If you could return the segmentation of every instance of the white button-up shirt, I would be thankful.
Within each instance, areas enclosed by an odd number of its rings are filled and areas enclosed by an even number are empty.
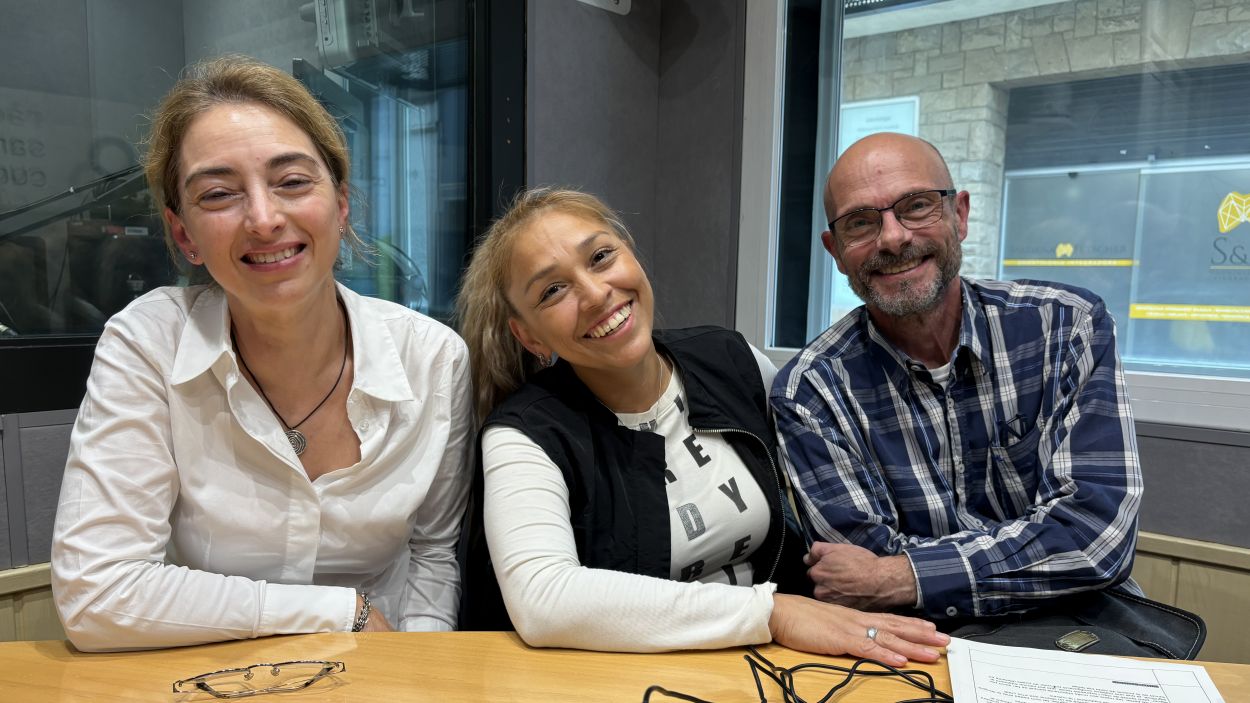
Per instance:
[[[55,525],[51,565],[55,603],[70,640],[81,650],[106,650],[174,646],[276,634],[350,630],[356,613],[355,589],[364,590],[397,630],[454,630],[460,589],[455,549],[470,476],[468,465],[473,430],[471,389],[466,346],[453,331],[432,319],[392,303],[362,297],[340,285],[352,335],[354,377],[346,411],[360,441],[361,462],[309,480],[273,413],[240,372],[229,338],[229,312],[223,292],[216,286],[154,289],[110,320],[99,340],[87,390],[74,427]]]

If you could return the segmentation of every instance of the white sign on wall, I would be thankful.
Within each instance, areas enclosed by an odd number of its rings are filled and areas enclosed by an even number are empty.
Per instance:
[[[919,100],[917,96],[847,103],[842,104],[839,114],[837,156],[853,143],[868,135],[883,132],[893,132],[918,136]],[[861,301],[851,289],[845,276],[834,270],[831,288],[831,323],[860,305]]]
[[[856,141],[871,134],[883,132],[894,132],[918,136],[918,124],[919,100],[917,96],[848,103],[842,104],[839,116],[839,134],[837,154],[840,156],[844,150]]]

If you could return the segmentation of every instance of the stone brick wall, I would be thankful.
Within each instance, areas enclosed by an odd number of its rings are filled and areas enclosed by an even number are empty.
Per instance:
[[[997,269],[1007,106],[1011,87],[1168,70],[1191,66],[1250,62],[1250,0],[1075,0],[961,21],[845,40],[843,56],[843,101],[848,102],[915,95],[920,99],[920,136],[934,143],[948,159],[956,187],[970,191],[972,204],[968,238],[964,245],[964,273],[971,276],[992,276]]]

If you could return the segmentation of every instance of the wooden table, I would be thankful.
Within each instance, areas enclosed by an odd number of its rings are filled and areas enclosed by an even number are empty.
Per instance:
[[[741,649],[644,655],[534,649],[525,646],[513,633],[339,633],[279,637],[156,651],[109,654],[81,654],[62,641],[0,642],[0,701],[7,703],[47,701],[160,701],[164,703],[187,703],[216,700],[205,694],[173,694],[172,681],[223,668],[297,659],[344,660],[347,671],[302,691],[255,698],[258,703],[278,703],[298,700],[347,702],[432,701],[568,701],[641,701],[645,689],[652,683],[718,703],[757,703],[754,684]],[[1204,664],[1228,703],[1250,703],[1250,665],[1212,663]],[[868,703],[918,697],[920,692],[897,682],[881,679],[856,682],[842,700]],[[788,666],[809,661],[847,664],[848,659],[817,657],[770,644],[759,649],[775,663]],[[916,665],[931,672],[940,688],[949,692],[949,678],[944,660],[935,665]],[[809,674],[816,685],[800,688],[800,694],[817,698],[834,682],[830,678],[820,687],[822,674]],[[654,703],[668,703],[675,699],[653,696]],[[774,690],[768,700],[781,700]]]

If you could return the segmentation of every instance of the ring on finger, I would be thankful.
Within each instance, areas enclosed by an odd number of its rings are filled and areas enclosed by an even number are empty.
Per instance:
[[[875,642],[878,635],[878,629],[875,627],[868,627],[866,632],[866,636],[871,640]]]

